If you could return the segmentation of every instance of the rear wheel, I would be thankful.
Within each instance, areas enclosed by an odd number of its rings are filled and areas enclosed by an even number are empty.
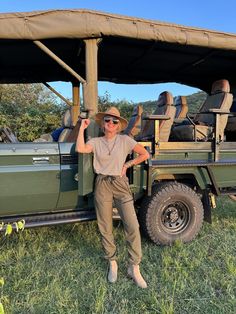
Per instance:
[[[198,195],[191,188],[184,184],[172,182],[164,185],[156,186],[151,196],[144,199],[139,212],[139,217],[140,225],[145,234],[155,243],[164,245],[171,244],[176,240],[179,239],[184,242],[188,242],[194,239],[198,233],[202,225],[204,212],[202,203]]]

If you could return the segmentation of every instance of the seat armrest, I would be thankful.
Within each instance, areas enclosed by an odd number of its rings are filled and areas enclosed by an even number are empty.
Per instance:
[[[215,108],[211,108],[213,109],[209,109],[208,111],[201,112],[201,114],[213,114],[211,113],[216,114],[230,114],[230,111],[219,109]]]
[[[150,116],[143,117],[142,120],[169,120],[170,118],[169,116],[165,115],[148,115]]]
[[[187,113],[188,117],[192,119],[194,119],[197,114],[198,113]]]
[[[186,118],[174,118],[174,123],[176,124],[180,124],[184,122],[184,121],[188,121],[188,119]]]

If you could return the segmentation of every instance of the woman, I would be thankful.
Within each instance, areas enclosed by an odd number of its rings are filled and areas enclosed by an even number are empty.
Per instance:
[[[93,166],[97,175],[95,183],[95,206],[99,230],[102,236],[102,242],[105,253],[105,257],[109,262],[108,281],[112,283],[117,282],[117,273],[118,267],[116,259],[116,247],[112,231],[112,223],[113,201],[114,201],[123,222],[126,238],[128,246],[129,260],[128,274],[140,288],[146,288],[147,285],[140,272],[139,265],[142,256],[141,249],[141,243],[139,227],[134,207],[133,200],[126,174],[127,169],[148,159],[149,155],[145,148],[127,135],[117,134],[126,128],[128,121],[121,117],[118,108],[112,107],[105,112],[100,112],[95,116],[95,120],[104,132],[104,136],[90,139],[86,144],[84,141],[84,131],[90,123],[90,119],[83,119],[81,123],[76,145],[76,150],[81,153],[94,153],[94,159]],[[135,159],[125,162],[128,154],[132,151],[138,155]]]

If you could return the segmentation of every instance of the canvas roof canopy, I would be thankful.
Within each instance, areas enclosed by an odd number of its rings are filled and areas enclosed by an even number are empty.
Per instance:
[[[59,81],[72,81],[76,79],[67,71],[35,45],[34,41],[40,41],[82,77],[86,76],[85,48],[84,39],[98,38],[98,62],[98,80],[120,83],[145,83],[176,82],[192,86],[208,91],[214,80],[225,78],[229,80],[232,88],[236,90],[236,34],[232,34],[154,21],[87,10],[55,10],[23,13],[0,14],[0,83],[25,83]]]

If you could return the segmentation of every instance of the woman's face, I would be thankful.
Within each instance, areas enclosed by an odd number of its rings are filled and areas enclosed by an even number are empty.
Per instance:
[[[111,132],[113,133],[114,131],[115,133],[119,132],[120,128],[120,124],[119,119],[112,116],[107,115],[107,116],[104,117],[103,120],[104,131]]]

